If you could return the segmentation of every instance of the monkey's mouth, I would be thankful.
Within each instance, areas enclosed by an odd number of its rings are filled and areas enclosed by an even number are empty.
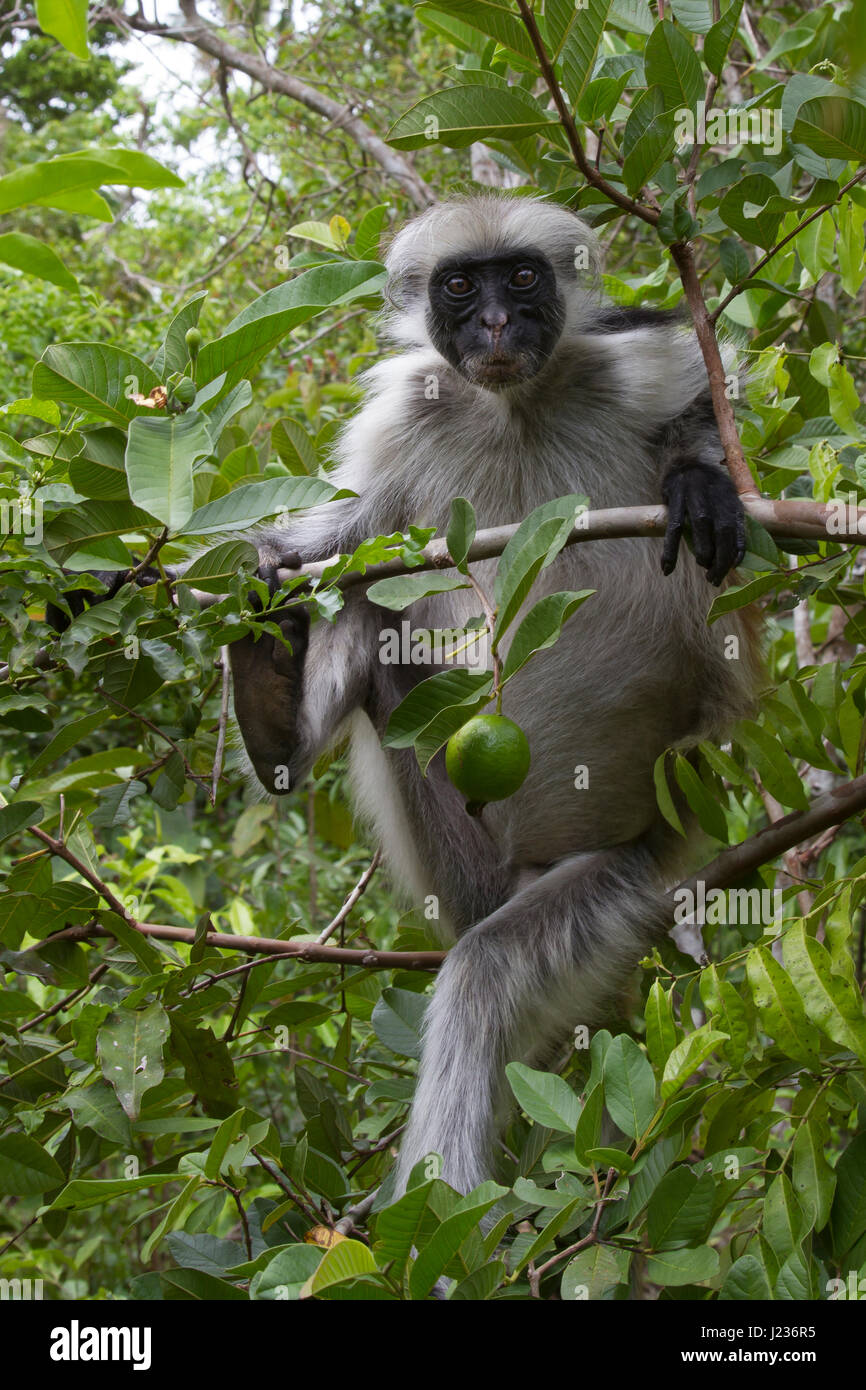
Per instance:
[[[527,358],[525,354],[500,353],[477,356],[464,361],[464,369],[469,379],[480,385],[493,387],[510,384],[523,380],[534,373],[535,367]]]

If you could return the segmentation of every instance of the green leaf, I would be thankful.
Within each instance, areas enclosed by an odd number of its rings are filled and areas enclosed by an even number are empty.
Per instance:
[[[605,1055],[603,1072],[605,1101],[609,1113],[615,1124],[631,1138],[639,1138],[649,1127],[656,1110],[655,1081],[651,1064],[635,1041],[624,1033],[614,1038]]]
[[[679,816],[671,794],[666,771],[666,762],[669,755],[667,749],[655,761],[653,773],[657,803],[661,812],[668,824],[684,838],[686,833]]]
[[[271,430],[271,445],[276,452],[280,460],[294,476],[311,476],[316,473],[317,465],[315,445],[307,432],[299,422],[290,418],[284,418],[277,422]]]
[[[664,94],[660,86],[654,85],[645,90],[634,102],[623,133],[623,177],[629,192],[636,193],[647,183],[672,154],[675,144],[675,114],[666,108]]]
[[[711,965],[702,971],[700,979],[700,992],[712,1024],[729,1035],[729,1041],[723,1045],[723,1053],[735,1068],[742,1066],[746,1053],[749,1034],[749,1021],[744,1003],[736,989],[727,981],[719,979],[715,966]]]
[[[204,1167],[204,1176],[209,1179],[218,1179],[223,1162],[231,1146],[235,1141],[240,1131],[244,1113],[244,1109],[239,1109],[222,1121],[218,1128],[209,1148]]]
[[[726,844],[728,840],[728,827],[722,806],[709,792],[690,761],[678,753],[675,760],[675,773],[677,781],[687,800],[690,807],[697,817],[702,829],[709,835]]]
[[[789,1180],[784,1172],[780,1172],[769,1183],[763,1209],[762,1228],[765,1236],[780,1262],[787,1258],[799,1244],[807,1225],[806,1219]]]
[[[34,395],[57,401],[93,414],[114,424],[124,426],[137,416],[154,414],[151,410],[132,401],[129,393],[147,396],[159,380],[145,363],[128,352],[98,343],[74,342],[48,346],[33,371],[32,386]]]
[[[662,1069],[678,1041],[679,1033],[674,1018],[670,995],[665,992],[659,980],[654,980],[649,992],[645,1012],[647,1049],[655,1067]]]
[[[67,290],[77,291],[78,281],[55,252],[43,242],[29,234],[18,232],[0,233],[0,261],[24,272],[31,277],[47,281]]]
[[[719,246],[720,258],[723,270],[731,285],[737,284],[748,276],[750,269],[750,262],[744,247],[737,239],[729,237],[723,237]]]
[[[439,1276],[446,1272],[450,1275],[458,1273],[450,1267],[461,1246],[477,1231],[478,1223],[494,1204],[507,1194],[509,1189],[488,1181],[461,1199],[426,1243],[422,1245],[410,1272],[409,1287],[413,1299],[422,1299],[429,1293]],[[470,1273],[469,1268],[459,1273]]]
[[[451,148],[462,149],[480,140],[500,139],[515,142],[549,128],[558,128],[558,123],[527,93],[516,87],[502,88],[476,84],[468,84],[440,91],[424,98],[400,117],[388,133],[388,143],[400,150],[432,148],[438,143]]]
[[[710,72],[719,77],[724,66],[728,51],[736,33],[743,6],[743,0],[733,0],[729,7],[721,17],[708,31],[704,40],[703,51],[703,59]]]
[[[182,414],[160,418],[138,418],[130,422],[125,462],[131,498],[138,505],[164,523],[170,532],[177,533],[188,522],[194,511],[193,470],[195,462],[211,453],[212,445],[204,417],[193,410]]]
[[[104,425],[89,430],[83,435],[84,445],[81,454],[70,460],[69,467],[70,482],[75,490],[94,500],[129,501],[128,485],[124,465],[126,438],[122,431],[113,426]]]
[[[243,567],[253,570],[258,566],[259,558],[257,548],[247,541],[228,541],[220,544],[199,555],[177,580],[178,584],[184,584],[209,592],[222,593],[226,583],[237,575]]]
[[[519,1105],[536,1123],[566,1134],[574,1134],[581,1112],[580,1100],[576,1094],[560,1076],[535,1070],[524,1064],[514,1062],[507,1065],[506,1074],[513,1093]]]
[[[43,818],[45,808],[37,802],[23,800],[0,807],[0,842],[39,822]]]
[[[573,107],[577,105],[590,80],[609,9],[612,0],[590,0],[578,7],[571,0],[546,0],[545,11],[551,57],[560,63],[564,85]]]
[[[197,293],[174,315],[166,332],[164,341],[154,360],[153,369],[158,378],[164,382],[170,374],[178,372],[185,373],[190,356],[185,340],[185,335],[190,328],[196,327],[208,292],[204,290]]]
[[[0,178],[0,214],[33,203],[70,210],[71,205],[66,199],[80,190],[86,193],[104,185],[128,185],[145,189],[161,187],[183,187],[183,181],[149,156],[138,151],[123,149],[92,149],[68,154],[26,165]],[[94,203],[84,205],[92,208],[106,207],[104,200],[96,198]]]
[[[829,95],[804,102],[799,108],[791,134],[792,141],[805,145],[819,155],[829,159],[837,158],[862,162],[866,156],[866,107],[859,101],[838,96]]]
[[[36,14],[39,25],[43,32],[55,38],[78,59],[86,62],[91,56],[87,40],[87,0],[36,0]]]
[[[374,257],[378,248],[388,209],[388,204],[380,204],[366,212],[362,218],[355,233],[354,246],[355,254],[362,259]]]
[[[719,1270],[719,1257],[717,1252],[712,1246],[704,1246],[697,1249],[666,1250],[649,1256],[647,1262],[647,1276],[650,1281],[665,1286],[677,1286],[686,1285],[713,1278]]]
[[[762,1025],[786,1055],[809,1066],[818,1067],[820,1037],[817,1029],[809,1022],[802,1002],[790,978],[769,949],[756,947],[750,951],[746,961],[747,978]]]
[[[866,1232],[866,1132],[861,1132],[850,1142],[835,1167],[836,1191],[832,1207],[830,1220],[833,1250],[838,1262],[842,1264],[846,1255]]]
[[[527,31],[513,7],[502,0],[436,0],[432,8],[459,21],[480,33],[492,38],[499,44],[524,58],[534,59],[534,51]]]
[[[677,1165],[664,1175],[650,1198],[647,1210],[647,1230],[650,1243],[655,1249],[683,1244],[692,1244],[704,1240],[713,1222],[715,1183],[711,1173],[704,1173],[699,1177],[686,1165]]]
[[[199,354],[196,379],[200,387],[227,373],[220,391],[227,390],[252,371],[265,355],[293,329],[329,307],[348,304],[357,299],[378,293],[384,280],[384,269],[376,262],[345,261],[315,267],[264,293],[232,320],[218,339],[206,344]]]
[[[575,1156],[581,1164],[587,1164],[587,1154],[596,1148],[600,1140],[604,1105],[604,1094],[603,1085],[597,1084],[587,1093],[575,1132]]]
[[[742,720],[736,728],[735,739],[751,758],[766,790],[784,805],[800,810],[808,809],[809,802],[805,789],[781,742],[764,728],[751,720]]]
[[[834,1042],[852,1051],[866,1065],[866,1020],[860,995],[850,980],[834,973],[832,959],[827,949],[807,933],[805,922],[801,920],[783,935],[783,950],[784,962],[792,983],[804,1005],[807,1016]]]
[[[78,1129],[90,1129],[113,1144],[129,1146],[132,1142],[130,1122],[111,1087],[98,1079],[91,1085],[67,1091],[65,1101]]]
[[[113,1088],[126,1114],[133,1120],[139,1116],[142,1095],[164,1078],[162,1050],[169,1032],[168,1016],[160,1004],[155,1002],[141,1010],[123,1009],[110,1015],[100,1029],[97,1038],[97,1049],[104,1077]]]
[[[455,1207],[458,1199],[444,1183],[434,1179],[410,1188],[400,1199],[379,1213],[376,1228],[376,1252],[383,1261],[393,1262],[393,1271],[399,1278],[407,1263],[413,1247],[424,1241]]]
[[[465,498],[459,497],[452,500],[446,542],[449,554],[458,568],[463,567],[476,534],[476,518],[474,508]]]
[[[82,1210],[91,1208],[144,1189],[157,1188],[168,1183],[181,1181],[176,1172],[162,1173],[147,1173],[137,1177],[105,1180],[86,1180],[78,1179],[68,1183],[51,1204],[49,1210]]]
[[[587,500],[579,494],[572,494],[543,504],[534,510],[519,526],[509,541],[499,560],[494,591],[497,619],[494,637],[497,642],[516,615],[540,570],[548,566],[560,551],[574,526],[578,512]]]
[[[783,573],[764,574],[743,585],[730,586],[714,598],[710,608],[707,621],[711,624],[724,614],[741,609],[750,605],[757,599],[767,593],[782,587],[787,582],[787,576]]]
[[[562,1275],[560,1294],[563,1301],[573,1301],[586,1298],[590,1301],[602,1300],[607,1292],[620,1284],[626,1283],[628,1278],[629,1255],[627,1251],[595,1244],[580,1252],[566,1265]]]
[[[836,1183],[836,1174],[826,1159],[826,1152],[829,1147],[829,1134],[825,1125],[813,1116],[799,1122],[793,1146],[792,1184],[801,1206],[807,1214],[814,1229],[820,1231],[829,1219]]]
[[[94,557],[98,557],[97,567],[111,569],[127,568],[131,562],[129,551],[119,538],[127,533],[154,528],[156,524],[153,518],[130,503],[94,501],[80,504],[55,516],[44,530],[44,545],[58,563],[78,570],[93,567]]]
[[[280,513],[300,510],[351,495],[347,490],[339,490],[325,479],[304,476],[268,478],[260,481],[241,485],[225,495],[196,509],[182,527],[183,534],[194,535],[212,534],[227,530],[232,531],[252,525],[266,517]],[[175,418],[187,419],[186,415]],[[196,416],[203,421],[206,417]]]
[[[694,1032],[688,1035],[674,1049],[670,1055],[664,1069],[661,1090],[663,1099],[667,1099],[683,1086],[685,1082],[718,1047],[723,1042],[727,1040],[727,1035],[705,1024]]]
[[[740,236],[746,243],[768,249],[773,245],[783,215],[784,200],[779,199],[779,191],[774,182],[765,174],[753,174],[740,179],[722,198],[718,211],[723,222]],[[777,206],[781,200],[783,208]]]
[[[655,26],[647,42],[645,52],[647,86],[658,85],[663,93],[665,111],[678,111],[684,108],[693,110],[704,94],[704,84],[699,59],[680,28],[665,19]]]
[[[367,597],[373,602],[390,610],[402,611],[424,597],[470,587],[461,576],[430,572],[397,576],[376,581],[368,588]]]
[[[171,1034],[172,1048],[176,1057],[182,1064],[187,1085],[197,1095],[199,1102],[209,1115],[229,1117],[237,1107],[237,1081],[229,1048],[225,1040],[216,1038],[211,1027],[197,1026],[194,1020],[174,1011],[171,1017]]]
[[[257,1300],[279,1299],[284,1300],[297,1300],[307,1282],[314,1274],[323,1257],[322,1249],[312,1245],[289,1245],[275,1254],[250,1286],[250,1298]]]
[[[719,1294],[719,1299],[725,1301],[768,1301],[772,1299],[772,1292],[764,1269],[760,1261],[754,1255],[746,1254],[737,1259],[730,1267]]]
[[[381,997],[373,1011],[371,1022],[376,1035],[385,1046],[400,1055],[416,1058],[421,1054],[421,1028],[428,1000],[426,996],[393,987],[383,989]]]
[[[535,653],[553,646],[558,639],[565,622],[596,590],[578,591],[563,591],[548,595],[541,599],[527,612],[514,633],[503,668],[503,683],[523,667]]]
[[[0,1195],[16,1197],[28,1197],[48,1191],[61,1185],[64,1180],[64,1173],[54,1158],[34,1139],[19,1133],[11,1133],[0,1138]]]
[[[450,708],[473,705],[492,688],[492,677],[489,672],[475,672],[461,668],[439,672],[419,683],[391,714],[382,743],[387,747],[410,747],[423,730],[439,715]]]

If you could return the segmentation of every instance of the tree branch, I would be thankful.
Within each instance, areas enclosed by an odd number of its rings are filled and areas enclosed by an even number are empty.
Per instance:
[[[793,812],[741,843],[726,849],[666,895],[672,916],[677,894],[686,889],[694,894],[700,881],[706,889],[726,887],[800,843],[866,810],[866,774],[820,795],[805,812]],[[292,942],[278,939],[207,932],[206,943],[217,948],[313,963],[350,964],[362,969],[400,969],[435,971],[445,959],[446,951],[393,951],[332,947],[308,940]],[[196,938],[196,929],[136,922],[124,910],[120,914],[143,935],[162,940],[192,945]],[[45,939],[45,944],[61,940],[83,941],[93,937],[113,937],[109,928],[93,923],[67,928]],[[118,901],[93,875],[86,875],[90,883],[113,905]],[[55,842],[34,828],[30,831],[53,846]],[[74,856],[63,855],[75,863]]]
[[[260,56],[237,48],[220,37],[197,13],[194,0],[178,0],[186,23],[181,29],[146,20],[142,14],[124,14],[110,7],[100,9],[94,18],[114,25],[122,31],[129,29],[192,45],[215,58],[222,66],[244,73],[273,94],[285,96],[324,117],[333,125],[345,131],[403,190],[416,206],[423,209],[436,201],[434,193],[401,153],[393,149],[348,107],[296,77],[275,67]]]
[[[587,183],[596,188],[624,211],[640,218],[651,225],[655,225],[660,217],[658,211],[638,203],[606,180],[587,158],[573,117],[558,81],[530,5],[524,0],[517,0],[521,17],[537,57],[542,75],[561,121],[575,162]]]

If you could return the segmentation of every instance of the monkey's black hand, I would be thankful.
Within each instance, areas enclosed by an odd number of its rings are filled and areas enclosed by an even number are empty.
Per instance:
[[[91,589],[74,589],[66,591],[61,597],[68,607],[71,618],[59,605],[50,602],[46,604],[45,619],[55,632],[62,633],[70,626],[71,620],[79,616],[85,609],[112,599],[131,578],[131,571],[101,571],[94,570],[86,572],[105,584],[107,592],[98,593]],[[157,570],[147,567],[135,573],[135,583],[143,587],[158,581],[161,576]]]
[[[286,793],[292,789],[288,769],[297,741],[297,728],[302,696],[303,672],[309,634],[309,611],[301,606],[273,610],[268,613],[290,645],[291,650],[269,633],[262,633],[256,641],[251,634],[230,645],[229,652],[233,681],[235,712],[245,746],[260,781],[269,793]],[[258,574],[267,584],[272,597],[279,587],[278,568],[300,568],[301,556],[294,552],[280,555],[269,554],[259,567]],[[260,607],[257,597],[253,596],[254,607]]]
[[[670,509],[662,556],[662,569],[666,575],[672,573],[676,565],[683,528],[686,521],[690,524],[693,550],[698,564],[707,570],[707,579],[718,586],[729,571],[742,561],[745,551],[745,525],[742,504],[730,478],[720,467],[694,460],[685,460],[674,465],[662,484],[662,498]]]

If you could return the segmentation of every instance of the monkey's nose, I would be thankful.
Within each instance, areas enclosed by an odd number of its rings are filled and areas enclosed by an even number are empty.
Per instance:
[[[491,308],[483,311],[480,316],[481,325],[489,332],[493,341],[497,342],[501,335],[503,328],[509,323],[509,314],[502,308]]]

